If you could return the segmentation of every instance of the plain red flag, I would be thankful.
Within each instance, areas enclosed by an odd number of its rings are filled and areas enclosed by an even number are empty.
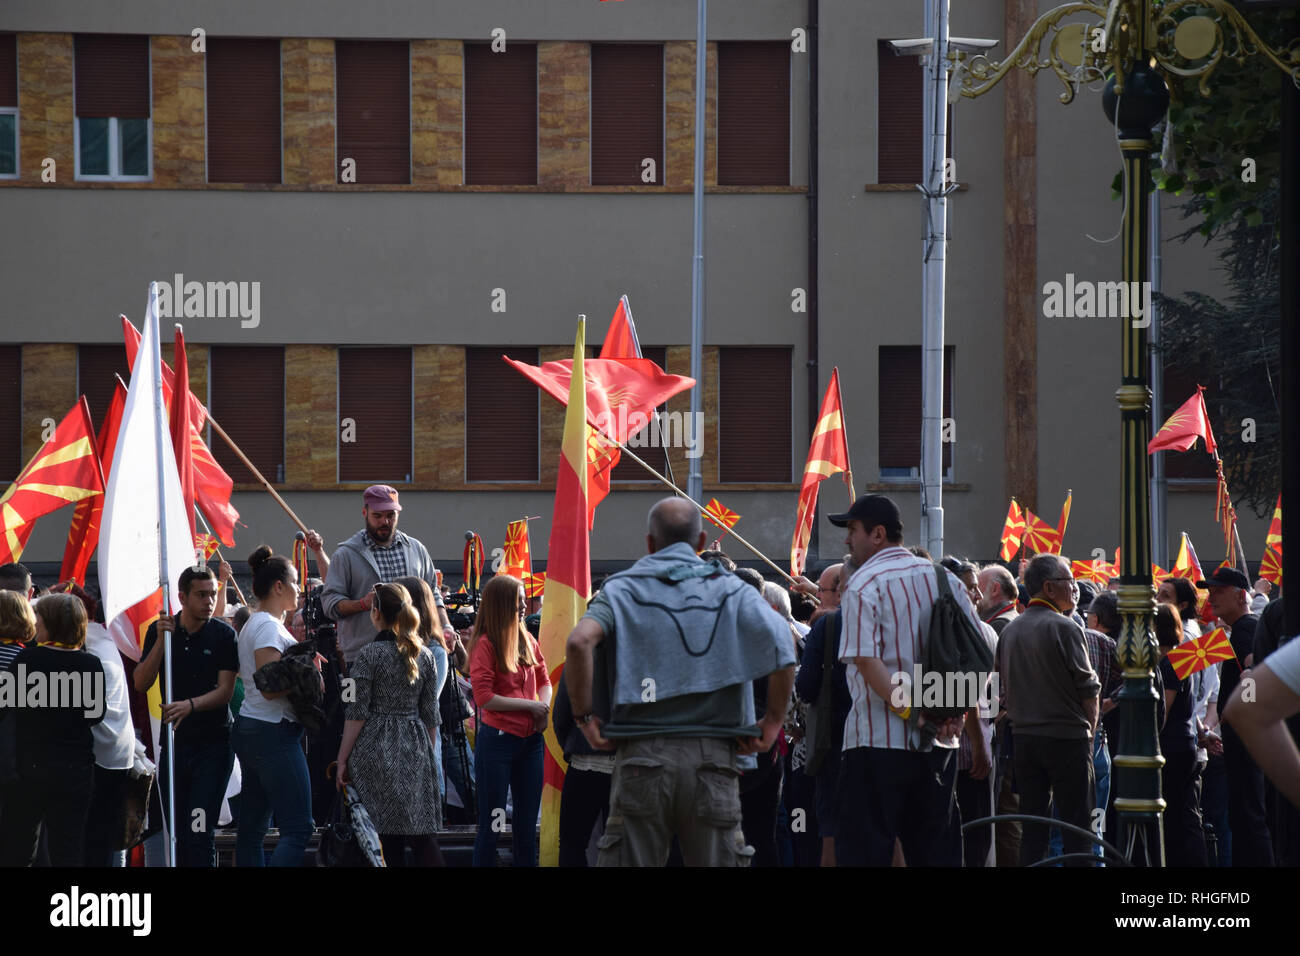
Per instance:
[[[195,473],[191,443],[189,439],[191,431],[191,402],[175,400],[175,390],[170,410],[170,428],[172,440],[191,538],[195,536]],[[175,380],[183,394],[192,396],[189,387],[188,364],[182,327],[178,324],[175,329],[175,359],[176,363]]]

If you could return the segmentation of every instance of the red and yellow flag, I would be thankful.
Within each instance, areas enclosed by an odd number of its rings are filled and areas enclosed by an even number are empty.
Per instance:
[[[817,424],[812,437],[803,475],[796,510],[796,523],[791,546],[790,564],[792,576],[801,574],[806,564],[807,546],[811,536],[820,484],[827,476],[842,472],[849,492],[850,503],[855,499],[838,375],[838,369],[834,367],[820,410]]]
[[[546,576],[546,572],[532,572],[529,579],[525,581],[526,591],[527,598],[543,597],[545,588]]]
[[[1214,454],[1217,448],[1211,429],[1203,397],[1204,387],[1197,385],[1197,392],[1175,411],[1169,420],[1164,423],[1148,444],[1148,454],[1163,450],[1185,451],[1190,449],[1198,437],[1204,439],[1207,453]]]
[[[1216,662],[1235,659],[1235,654],[1223,628],[1216,628],[1201,637],[1186,641],[1168,651],[1167,656],[1180,681]]]
[[[503,558],[498,573],[510,575],[518,578],[527,584],[532,574],[527,518],[508,523],[503,551]]]
[[[169,424],[181,491],[185,504],[185,512],[191,535],[196,531],[194,514],[196,490],[195,472],[190,435],[192,431],[192,402],[177,400],[171,402]],[[189,388],[188,362],[182,328],[178,324],[175,328],[174,342],[176,367],[175,382],[185,395],[194,398]],[[305,578],[301,578],[302,584],[305,588]]]
[[[1001,538],[1000,558],[1004,561],[1010,561],[1020,549],[1026,523],[1023,512],[1013,496],[1010,503]]]
[[[741,516],[720,503],[717,498],[713,498],[702,511],[702,516],[718,527],[729,529],[737,523]]]
[[[104,480],[88,406],[83,395],[56,428],[52,436],[41,447],[0,499],[0,556],[10,563],[19,559],[30,535],[32,523],[38,518],[71,503],[104,493]]]
[[[1259,577],[1269,581],[1279,588],[1282,586],[1282,554],[1280,543],[1276,548],[1267,547],[1260,564]]]
[[[1266,541],[1266,547],[1271,547],[1276,546],[1280,549],[1282,538],[1282,499],[1280,494],[1267,532]]]
[[[1195,551],[1186,532],[1182,532],[1179,554],[1168,576],[1186,578],[1194,583],[1206,579]]]
[[[101,493],[83,499],[77,503],[72,518],[60,572],[60,581],[74,580],[84,587],[87,567],[99,540],[104,498]],[[113,396],[98,435],[97,447],[106,483],[110,473],[127,394],[126,385],[118,378]]]
[[[1060,554],[1062,542],[1060,534],[1057,528],[1044,521],[1032,512],[1025,508],[1025,529],[1023,535],[1023,543],[1026,549],[1039,553]]]
[[[219,548],[220,544],[219,540],[213,535],[206,533],[195,533],[195,544],[196,554],[202,553],[204,561],[210,560]],[[302,577],[301,580],[305,581],[307,577]]]
[[[1062,507],[1057,530],[1062,543],[1068,522],[1072,504],[1072,490],[1067,490],[1067,497]]]
[[[587,523],[587,384],[585,370],[585,320],[579,318],[568,390],[564,433],[557,476],[554,511],[547,558],[547,595],[543,607],[539,646],[550,670],[553,687],[560,679],[567,639],[587,608],[591,585],[589,527]],[[567,767],[561,743],[556,737],[550,721],[546,725],[541,823],[540,860],[542,866],[558,866],[560,796]]]
[[[1099,561],[1095,559],[1087,561],[1071,560],[1071,573],[1076,580],[1084,580],[1092,582],[1102,588],[1106,588],[1112,575],[1110,565],[1103,560]]]
[[[1151,567],[1151,571],[1153,582],[1157,586],[1172,575],[1171,572],[1162,568],[1156,563],[1152,562]]]

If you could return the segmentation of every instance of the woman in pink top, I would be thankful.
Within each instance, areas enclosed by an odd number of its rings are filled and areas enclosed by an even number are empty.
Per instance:
[[[475,767],[478,790],[478,825],[473,861],[475,866],[496,866],[497,839],[505,821],[507,790],[513,798],[514,866],[537,866],[537,824],[543,785],[543,731],[547,723],[552,690],[545,662],[538,645],[523,625],[527,607],[523,585],[519,578],[497,574],[485,586],[472,633],[469,664],[475,702],[481,712],[476,741]]]

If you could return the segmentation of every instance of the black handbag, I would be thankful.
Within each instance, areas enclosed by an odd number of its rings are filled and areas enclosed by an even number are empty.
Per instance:
[[[349,801],[344,791],[337,791],[331,821],[325,828],[320,838],[316,859],[317,865],[322,867],[367,868],[384,865],[378,837],[374,832],[367,815],[363,824],[370,832],[363,832],[353,823],[355,807],[360,807],[354,790]],[[346,790],[352,790],[349,784]]]

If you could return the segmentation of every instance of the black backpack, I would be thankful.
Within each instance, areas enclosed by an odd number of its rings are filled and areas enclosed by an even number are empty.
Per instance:
[[[838,650],[842,626],[841,612],[838,608],[828,614],[821,666],[822,678],[817,700],[808,710],[806,716],[806,759],[804,771],[806,775],[816,775],[833,746],[835,713],[835,693],[833,681],[833,669],[838,660]]]
[[[929,749],[936,723],[962,715],[965,711],[977,705],[978,701],[948,699],[947,688],[953,685],[946,675],[989,675],[995,670],[993,655],[982,633],[957,601],[950,588],[947,571],[940,564],[934,564],[939,593],[932,609],[928,631],[920,661],[923,674],[944,675],[944,697],[942,706],[924,706],[924,687],[912,687],[912,698],[928,722],[922,733],[928,731],[926,743],[921,749]],[[971,682],[965,681],[954,687],[969,687]],[[983,686],[978,686],[978,692],[983,693]]]

